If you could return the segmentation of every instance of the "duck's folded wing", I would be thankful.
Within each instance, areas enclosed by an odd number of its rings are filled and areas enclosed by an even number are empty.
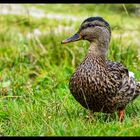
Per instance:
[[[112,77],[119,83],[118,86],[118,93],[116,94],[120,95],[118,94],[125,96],[127,98],[128,98],[129,101],[135,99],[139,94],[140,96],[140,83],[136,83],[134,79],[134,75],[131,71],[130,73],[127,68],[120,63],[118,62],[106,61],[108,68],[109,72],[111,76]]]
[[[129,76],[129,72],[127,68],[126,67],[125,68],[123,64],[122,66],[122,64],[118,62],[114,62],[109,60],[106,61],[108,68],[108,69],[111,74],[115,74],[115,75],[119,77],[117,78],[122,78],[124,75]]]

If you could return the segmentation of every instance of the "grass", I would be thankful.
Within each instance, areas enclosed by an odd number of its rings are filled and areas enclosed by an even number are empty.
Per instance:
[[[111,118],[102,113],[96,113],[91,120],[87,119],[88,110],[84,109],[79,103],[78,104],[70,93],[68,86],[69,79],[74,70],[86,55],[89,43],[85,41],[81,41],[65,45],[61,45],[60,41],[76,32],[83,19],[89,16],[94,16],[98,15],[102,16],[110,23],[112,30],[112,38],[110,44],[110,49],[108,54],[108,58],[114,61],[117,61],[122,63],[135,73],[136,81],[140,81],[140,68],[139,45],[138,40],[140,23],[139,22],[139,16],[130,12],[128,16],[123,8],[119,11],[115,10],[116,7],[123,7],[123,5],[107,5],[85,4],[84,5],[78,4],[72,4],[63,6],[63,4],[39,5],[24,5],[26,8],[35,7],[47,13],[61,14],[63,16],[71,15],[79,19],[76,21],[68,20],[65,18],[61,20],[57,20],[44,18],[36,19],[28,15],[24,15],[20,16],[16,15],[0,15],[1,22],[0,27],[0,106],[0,135],[5,136],[140,136],[140,130],[139,126],[140,122],[140,115],[139,111],[140,103],[139,104],[140,98],[139,97],[131,104],[127,106],[124,120],[121,125],[117,120],[116,113],[114,119]],[[29,32],[33,32],[37,27],[42,33],[42,35],[28,39]],[[70,30],[65,30],[65,26],[71,26]],[[59,32],[60,24],[63,30]],[[72,10],[71,6],[75,6]],[[68,13],[64,14],[66,10]],[[107,7],[103,9],[104,6]]]

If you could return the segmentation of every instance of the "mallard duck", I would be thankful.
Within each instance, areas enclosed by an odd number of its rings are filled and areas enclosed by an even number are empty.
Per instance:
[[[101,17],[89,17],[83,21],[78,31],[72,36],[66,39],[61,42],[63,44],[80,40],[86,40],[90,42],[90,44],[87,55],[72,75],[70,79],[69,86],[71,92],[74,97],[81,105],[87,109],[91,110],[93,112],[100,112],[113,114],[114,112],[118,112],[118,119],[120,122],[122,121],[124,112],[126,105],[136,98],[140,93],[140,83],[136,83],[133,76],[123,64],[107,60],[107,56],[108,48],[111,37],[111,29],[109,23]]]

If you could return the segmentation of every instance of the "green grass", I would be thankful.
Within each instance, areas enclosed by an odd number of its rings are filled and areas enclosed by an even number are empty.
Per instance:
[[[24,5],[26,8],[35,7],[47,13],[60,14],[64,16],[71,15],[79,19],[76,21],[68,20],[65,18],[61,20],[57,20],[44,18],[36,19],[30,16],[24,15],[20,16],[14,15],[0,15],[1,22],[0,27],[0,106],[0,135],[5,136],[140,136],[140,126],[139,128],[140,121],[140,99],[139,97],[131,104],[127,106],[124,121],[120,124],[117,120],[117,116],[115,112],[114,118],[111,118],[102,113],[95,113],[92,119],[87,119],[88,110],[84,109],[73,97],[70,93],[68,86],[69,79],[74,70],[83,59],[87,52],[89,43],[86,41],[81,41],[62,46],[60,41],[75,33],[83,20],[89,16],[102,16],[110,23],[112,30],[112,38],[110,44],[110,49],[108,55],[109,59],[123,63],[131,71],[135,72],[136,81],[140,81],[140,71],[139,36],[140,35],[139,30],[140,27],[139,16],[134,13],[128,11],[129,15],[127,15],[121,4],[117,5],[104,5],[88,4],[84,5],[78,4],[72,4],[63,6],[63,4],[33,5]],[[43,34],[41,36],[30,39],[27,38],[27,34],[34,31],[37,27]],[[71,26],[72,30],[64,31],[56,33],[57,29],[61,25],[62,27]],[[122,36],[127,32],[128,36]],[[116,10],[116,8],[120,8],[120,10]],[[76,8],[71,8],[72,6]]]

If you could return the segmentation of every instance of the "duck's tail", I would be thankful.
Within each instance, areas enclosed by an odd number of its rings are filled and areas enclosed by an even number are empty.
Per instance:
[[[140,95],[140,82],[138,82],[137,84],[136,82],[136,86],[135,93],[138,95]]]
[[[135,89],[134,100],[139,94],[140,96],[140,82],[138,82],[136,83],[134,79],[134,73],[129,71],[129,76],[131,80],[130,80],[132,85],[135,85]]]

